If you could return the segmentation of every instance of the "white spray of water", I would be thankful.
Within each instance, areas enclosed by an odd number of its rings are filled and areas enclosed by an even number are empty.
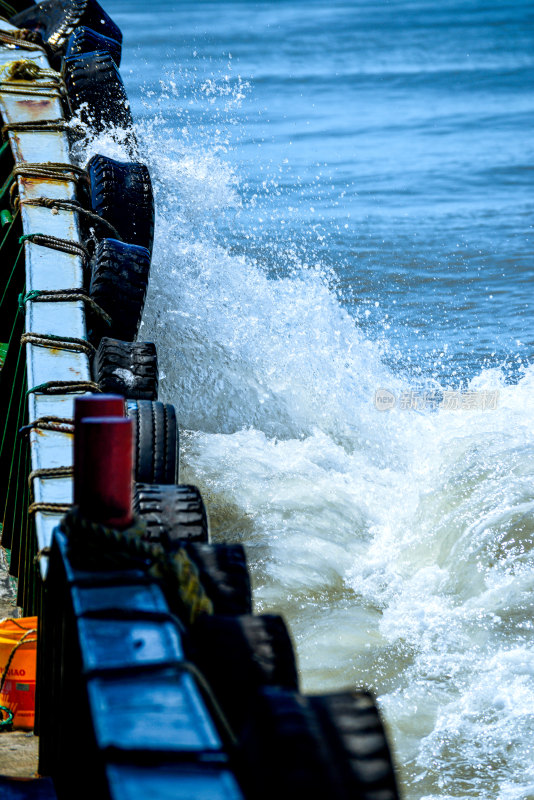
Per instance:
[[[238,181],[217,146],[174,132],[159,118],[138,129],[157,195],[156,239],[150,285],[141,338],[154,339],[159,349],[162,399],[176,404],[182,428],[182,479],[199,484],[208,503],[213,538],[246,543],[259,611],[281,611],[286,617],[297,648],[304,690],[320,691],[365,684],[375,690],[391,732],[407,798],[523,800],[534,799],[533,718],[534,693],[532,544],[534,499],[533,431],[527,421],[534,410],[534,369],[527,369],[517,385],[508,385],[499,370],[486,370],[470,383],[471,392],[499,391],[497,410],[392,410],[381,414],[373,405],[374,390],[384,386],[398,396],[410,387],[382,364],[379,347],[360,333],[319,270],[293,268],[290,277],[271,280],[254,260],[234,254],[217,233],[218,221],[241,205]],[[83,143],[86,158],[95,151],[124,159],[124,141],[114,133]]]

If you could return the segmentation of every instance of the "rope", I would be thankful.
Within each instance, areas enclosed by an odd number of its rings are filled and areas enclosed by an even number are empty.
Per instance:
[[[4,31],[0,31],[0,42],[9,45],[17,46],[30,51],[40,51],[46,53],[46,49],[41,44],[37,44],[36,41],[30,41],[36,36],[35,32],[27,29],[20,29],[8,32]]]
[[[28,476],[28,485],[30,492],[30,506],[32,505],[34,500],[33,489],[33,480],[37,478],[72,478],[74,474],[74,470],[72,466],[68,467],[61,466],[63,467],[47,468],[40,468],[31,471]]]
[[[70,254],[79,256],[82,260],[85,267],[90,260],[90,254],[87,248],[82,243],[36,232],[22,235],[19,239],[19,244],[29,240],[32,243]]]
[[[69,512],[72,506],[68,504],[39,502],[34,502],[29,505],[28,510],[28,515],[32,515],[39,512],[52,513],[58,515],[62,515]]]
[[[83,353],[91,357],[96,351],[93,345],[85,340],[74,337],[58,336],[51,334],[40,334],[32,332],[25,332],[21,338],[21,344],[31,344],[37,346],[66,350],[74,352]]]
[[[20,640],[12,649],[1,677],[0,682],[0,694],[2,693],[9,669],[17,650],[24,644],[37,643],[37,638],[31,639],[27,638],[29,635],[37,633],[37,629],[30,629],[22,636]]]
[[[176,551],[166,555],[166,559],[158,559],[151,571],[152,576],[161,578],[166,582],[171,578],[176,585],[180,599],[183,605],[189,612],[189,620],[192,624],[200,615],[213,613],[213,604],[206,594],[199,578],[198,569],[183,547]]]
[[[63,466],[62,467],[48,468],[41,468],[31,471],[28,476],[28,485],[31,491],[32,485],[32,481],[36,478],[64,478],[73,476],[73,467],[71,466],[67,467]]]
[[[18,618],[6,618],[2,621],[6,622],[10,622],[14,624],[17,627],[22,630],[28,630],[22,625],[21,625]]]
[[[94,299],[89,296],[85,290],[81,289],[66,289],[62,290],[32,290],[24,295],[19,294],[19,308],[22,310],[26,302],[69,302],[80,301],[85,303],[108,325],[112,325],[112,319],[98,304]]]
[[[208,699],[216,716],[224,729],[232,746],[237,746],[238,740],[233,731],[210,685],[204,675],[196,665],[189,661],[182,661],[177,664],[178,669],[188,672],[197,680]]]
[[[84,178],[88,183],[88,176],[85,170],[71,164],[65,164],[54,162],[39,163],[20,163],[15,166],[9,176],[4,183],[0,190],[0,201],[11,186],[11,194],[16,187],[15,178],[18,176],[24,177],[63,181],[71,181],[75,183],[80,178]]]
[[[62,82],[61,74],[53,69],[40,67],[37,63],[28,59],[19,59],[5,63],[0,69],[0,79],[7,81],[33,81],[41,78],[50,78],[54,79],[58,82]]]
[[[74,426],[71,418],[65,418],[54,416],[43,416],[24,426],[19,429],[19,435],[28,435],[33,429],[47,430],[71,434],[74,432]]]
[[[93,381],[49,381],[35,386],[27,390],[26,395],[27,396],[33,393],[49,394],[50,395],[61,394],[84,393],[88,392],[93,393],[98,393],[102,392],[99,384]]]
[[[63,173],[70,173],[86,180],[89,180],[85,170],[75,165],[66,163],[54,162],[44,162],[42,163],[22,163],[15,166],[10,177],[20,176],[25,177],[50,178],[56,180],[75,180]]]
[[[71,126],[61,120],[43,120],[38,122],[32,121],[13,122],[5,125],[1,128],[2,135],[10,131],[62,131],[69,130]]]
[[[41,558],[45,557],[49,557],[49,556],[51,552],[51,547],[49,546],[45,546],[39,550],[34,558],[34,563],[37,564],[39,563]]]
[[[40,206],[52,209],[62,209],[75,211],[82,215],[107,228],[115,239],[122,241],[122,238],[114,226],[94,212],[84,208],[78,201],[68,200],[59,200],[51,198],[39,197],[40,198],[17,200],[15,202],[15,206],[21,203],[25,205]]]
[[[29,87],[26,82],[25,84],[12,82],[0,82],[0,94],[10,93],[19,95],[55,98],[61,99],[61,91],[55,84],[47,83],[41,83],[35,87]],[[50,89],[55,89],[55,91],[50,91]]]

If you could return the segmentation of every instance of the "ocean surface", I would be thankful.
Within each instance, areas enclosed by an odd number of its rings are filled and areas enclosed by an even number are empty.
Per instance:
[[[303,690],[317,692],[365,685],[375,691],[390,734],[405,800],[532,800],[534,796],[534,579],[532,541],[534,529],[534,376],[533,357],[534,7],[531,0],[354,0],[186,1],[106,0],[105,7],[124,31],[123,75],[136,120],[140,158],[150,166],[157,200],[156,244],[142,337],[158,343],[162,398],[177,405],[182,431],[181,478],[200,485],[208,503],[213,539],[244,542],[252,570],[256,610],[284,613],[297,650]],[[120,131],[80,145],[81,158],[98,151],[122,158],[127,150]]]

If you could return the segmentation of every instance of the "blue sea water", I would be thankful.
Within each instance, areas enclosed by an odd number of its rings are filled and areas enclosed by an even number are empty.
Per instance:
[[[106,8],[124,32],[122,72],[136,120],[141,157],[151,168],[157,203],[156,246],[142,336],[158,343],[163,398],[177,405],[182,427],[182,479],[197,483],[207,498],[213,538],[244,541],[252,570],[257,611],[282,611],[294,637],[304,691],[367,685],[375,691],[391,735],[405,799],[533,800],[534,656],[532,644],[534,495],[533,241],[534,7],[528,0],[389,0],[172,1],[107,0]],[[119,132],[86,143],[86,151],[125,155]]]

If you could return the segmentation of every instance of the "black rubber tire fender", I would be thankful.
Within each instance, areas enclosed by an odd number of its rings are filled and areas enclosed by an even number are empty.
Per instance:
[[[234,731],[239,732],[248,718],[251,704],[262,686],[275,685],[298,690],[298,676],[291,639],[282,617],[275,615],[210,616],[205,615],[198,618],[189,630],[187,649],[190,660],[194,662],[204,674]]]
[[[69,38],[66,48],[65,57],[76,56],[97,51],[104,52],[108,52],[111,56],[117,68],[120,67],[121,57],[121,44],[116,40],[101,34],[85,26],[78,26],[73,32]]]
[[[121,76],[110,52],[106,51],[95,51],[67,56],[63,59],[63,75],[69,105],[72,115],[79,113],[82,120],[99,132],[110,125],[131,129],[133,122],[128,99]]]
[[[343,796],[342,787],[331,766],[329,750],[323,737],[319,722],[307,698],[293,691],[276,687],[266,687],[259,692],[239,741],[237,764],[238,771],[243,781],[246,795],[259,800],[270,800],[275,797],[279,800],[292,800],[303,797],[307,800],[349,800]]]
[[[147,528],[146,540],[164,545],[166,550],[171,550],[188,542],[208,542],[208,521],[205,506],[198,488],[190,485],[168,485],[139,483],[135,485],[134,502],[135,512],[145,521]]]
[[[100,342],[92,363],[93,378],[99,385],[102,393],[119,394],[129,399],[157,400],[158,382],[158,364],[155,344],[151,342],[128,342],[108,337],[103,337]]]
[[[153,244],[154,230],[154,203],[151,180],[147,167],[139,162],[119,162],[98,153],[89,160],[87,167],[90,183],[92,210],[101,216],[115,227],[123,241],[147,248],[151,253]]]
[[[178,479],[178,449],[179,443],[175,407],[169,404],[164,404],[158,401],[136,400],[128,400],[126,406],[127,416],[133,420],[134,477],[137,482],[155,484],[176,484]]]
[[[150,269],[150,254],[146,248],[112,239],[103,239],[97,246],[94,256],[89,292],[91,296],[112,319],[110,327],[94,315],[89,336],[95,345],[103,335],[131,342],[136,338],[143,311]]]
[[[26,28],[37,31],[42,35],[44,41],[48,41],[53,34],[58,31],[61,26],[65,26],[67,19],[74,20],[76,25],[81,25],[89,27],[97,33],[113,39],[120,43],[122,42],[122,32],[96,0],[88,0],[84,2],[80,0],[42,0],[42,2],[31,6],[11,17],[10,23],[20,28]],[[66,43],[58,48],[61,53],[64,49]]]
[[[239,544],[213,543],[205,544],[194,542],[187,542],[186,549],[192,560],[197,566],[201,583],[213,604],[215,615],[246,615],[252,613],[252,595],[250,578],[244,547]]]
[[[309,701],[319,720],[335,762],[339,764],[339,772],[343,775],[348,797],[357,797],[363,800],[398,800],[399,797],[390,749],[380,715],[373,696],[366,690],[340,692],[310,697]]]

